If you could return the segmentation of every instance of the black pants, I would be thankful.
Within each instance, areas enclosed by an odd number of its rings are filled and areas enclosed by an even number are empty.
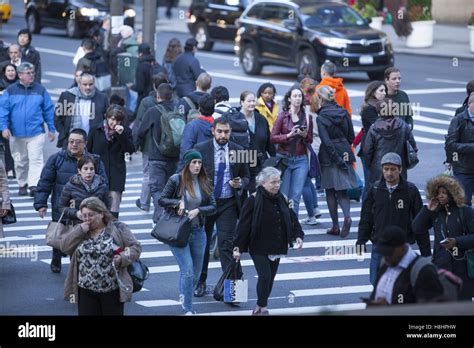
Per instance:
[[[84,316],[88,315],[97,316],[108,316],[112,315],[117,316],[124,316],[124,303],[120,301],[120,295],[118,289],[114,291],[106,293],[99,293],[78,287],[78,316]]]
[[[206,217],[205,228],[207,239],[205,252],[203,266],[199,282],[205,283],[207,279],[210,246],[214,224],[217,224],[217,231],[218,245],[220,256],[221,267],[223,272],[233,260],[232,254],[234,233],[238,217],[237,203],[234,197],[227,199],[220,199],[216,200],[217,206],[217,211],[214,215]]]
[[[279,265],[280,259],[276,259],[274,262],[270,260],[267,255],[256,255],[250,254],[253,261],[258,275],[257,288],[257,305],[260,307],[267,307],[268,301],[272,288],[273,284]]]

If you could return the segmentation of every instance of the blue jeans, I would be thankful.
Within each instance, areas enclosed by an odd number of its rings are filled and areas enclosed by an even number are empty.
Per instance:
[[[298,216],[299,205],[305,182],[308,175],[308,158],[306,154],[301,156],[288,156],[288,166],[283,175],[282,180],[280,191],[293,201],[294,205],[293,209],[297,216]]]
[[[383,257],[377,250],[376,246],[372,244],[372,249],[371,256],[369,272],[370,282],[374,287],[377,277],[377,272],[379,268],[381,261]]]
[[[303,199],[308,215],[308,217],[311,217],[315,216],[315,209],[318,208],[318,200],[316,190],[314,185],[311,180],[311,176],[307,176],[304,186],[303,193]]]
[[[184,296],[183,308],[185,312],[192,311],[192,301],[194,288],[200,276],[203,263],[207,239],[203,228],[197,226],[192,228],[191,234],[189,239],[189,243],[184,247],[180,248],[180,247],[169,246],[178,264],[180,271],[180,280],[179,284],[180,296],[180,302]]]
[[[469,206],[473,205],[472,204],[472,196],[474,189],[474,174],[454,173],[453,174],[453,175],[460,183],[464,190],[465,194],[464,203]]]

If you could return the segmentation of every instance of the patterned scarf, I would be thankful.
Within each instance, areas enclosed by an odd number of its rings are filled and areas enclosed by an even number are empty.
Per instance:
[[[108,142],[112,142],[116,133],[115,129],[111,129],[108,124],[107,120],[104,120],[103,127],[103,128],[106,138]]]
[[[99,175],[95,175],[90,183],[88,183],[78,174],[79,179],[82,184],[85,188],[88,193],[95,191],[97,189],[101,182]]]

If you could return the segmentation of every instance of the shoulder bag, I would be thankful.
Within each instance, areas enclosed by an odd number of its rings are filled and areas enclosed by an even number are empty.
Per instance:
[[[10,201],[10,209],[6,215],[2,217],[2,224],[6,224],[4,225],[16,223],[17,221],[15,210],[13,205]]]
[[[64,215],[65,209],[63,211],[58,221],[58,222],[53,221],[49,222],[47,229],[46,236],[46,245],[50,246],[56,249],[60,249],[60,244],[62,239],[64,235],[72,230],[73,225],[64,225],[61,221]]]
[[[191,223],[187,215],[180,216],[173,210],[167,208],[162,214],[152,231],[151,236],[166,244],[177,247],[185,247],[188,243],[189,238],[191,231]]]

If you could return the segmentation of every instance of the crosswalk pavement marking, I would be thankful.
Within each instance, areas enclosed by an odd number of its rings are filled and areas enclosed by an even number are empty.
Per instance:
[[[363,285],[361,286],[348,286],[328,288],[311,289],[291,290],[289,291],[296,297],[318,296],[327,295],[347,294],[352,293],[370,293],[374,287],[371,285]]]
[[[336,270],[324,271],[302,272],[282,273],[278,273],[273,281],[303,280],[304,279],[314,279],[334,277],[352,276],[369,275],[369,268],[359,268],[357,269],[348,269]],[[255,278],[259,278],[256,275]]]

